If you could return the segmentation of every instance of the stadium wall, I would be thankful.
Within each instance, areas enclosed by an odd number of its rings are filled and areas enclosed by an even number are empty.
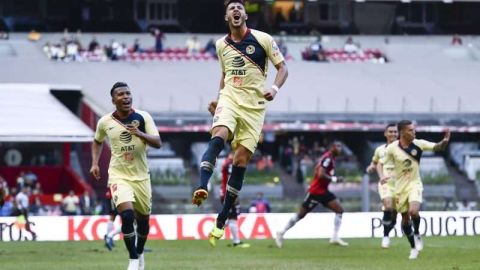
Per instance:
[[[59,217],[43,216],[30,218],[32,228],[38,235],[37,241],[68,241],[101,240],[105,233],[108,220],[108,216],[95,216]],[[206,239],[215,221],[215,216],[210,214],[197,214],[193,215],[155,215],[150,218],[150,240],[173,240]],[[480,235],[480,210],[470,212],[422,212],[422,219],[420,231],[424,236],[467,236]],[[243,239],[272,239],[276,231],[284,226],[293,214],[283,213],[281,214],[251,214],[241,215],[239,219],[239,230]],[[344,213],[340,236],[347,238],[366,238],[383,236],[383,228],[381,224],[382,212],[371,212],[367,213]],[[329,238],[333,230],[334,213],[312,213],[294,227],[285,235],[285,239],[308,239]],[[24,225],[18,223],[15,217],[0,218],[0,241],[21,241],[30,240],[30,234],[23,231]],[[393,233],[398,236],[402,236],[399,221]],[[228,240],[232,235],[227,227],[225,236]],[[121,226],[118,218],[115,226]]]

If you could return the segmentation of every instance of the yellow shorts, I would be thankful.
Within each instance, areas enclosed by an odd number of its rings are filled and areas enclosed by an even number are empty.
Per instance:
[[[394,183],[391,181],[388,182],[382,185],[379,181],[378,184],[378,192],[380,196],[381,200],[383,200],[387,198],[393,198],[394,196]]]
[[[261,133],[263,127],[265,115],[265,109],[247,109],[236,104],[228,98],[224,96],[220,96],[217,106],[213,121],[212,129],[218,126],[224,126],[228,128],[230,132],[230,140],[233,136],[232,146],[235,150],[240,144],[253,153],[255,152]]]
[[[422,203],[423,199],[422,192],[423,194],[423,186],[421,182],[414,182],[405,187],[403,190],[397,192],[396,195],[396,206],[397,212],[401,213],[405,213],[408,212],[410,202],[417,202]]]
[[[119,179],[109,179],[110,190],[112,195],[112,200],[116,207],[120,204],[126,202],[132,202],[135,210],[139,213],[143,215],[148,215],[151,213],[152,199],[151,183],[149,179],[141,181],[130,181]]]

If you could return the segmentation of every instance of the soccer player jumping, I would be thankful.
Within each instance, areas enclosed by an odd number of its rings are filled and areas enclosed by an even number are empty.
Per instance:
[[[380,177],[380,183],[385,184],[392,180],[390,176],[384,174],[384,169],[387,164],[393,164],[394,168],[395,182],[396,209],[402,216],[402,231],[406,235],[411,247],[409,259],[416,259],[419,253],[423,248],[423,243],[419,231],[420,219],[419,212],[422,201],[423,184],[420,177],[419,168],[423,151],[441,151],[445,149],[448,144],[450,137],[450,131],[447,129],[441,142],[435,143],[424,140],[416,139],[415,134],[415,127],[411,121],[403,120],[396,124],[400,135],[399,140],[388,145],[385,151],[385,156],[383,160],[380,160],[377,171]]]
[[[390,176],[392,179],[385,184],[378,182],[378,191],[383,204],[383,217],[382,221],[384,229],[384,234],[381,244],[382,248],[389,248],[390,244],[389,232],[395,227],[396,221],[397,213],[393,206],[394,202],[394,187],[395,181],[393,180],[394,172],[394,165],[390,163],[383,166],[384,171],[383,172],[385,176]],[[397,140],[398,134],[396,124],[391,123],[386,126],[384,131],[384,135],[387,141],[388,142],[377,147],[374,153],[371,163],[367,169],[368,174],[376,171],[379,163],[385,156],[385,151],[388,145]]]
[[[149,233],[149,217],[151,210],[151,187],[149,170],[147,164],[146,149],[147,145],[156,148],[161,148],[161,139],[152,117],[146,112],[132,109],[132,96],[130,88],[126,83],[119,82],[114,84],[110,91],[112,102],[116,107],[116,111],[103,116],[98,122],[94,141],[92,145],[92,164],[90,172],[96,179],[100,180],[100,169],[98,164],[104,139],[109,138],[111,153],[111,157],[108,171],[109,177],[108,182],[114,203],[122,221],[122,231],[126,247],[129,253],[129,265],[127,270],[143,270],[145,266],[143,250]],[[134,225],[135,221],[137,225],[135,232]]]
[[[225,19],[229,28],[229,34],[223,37],[216,42],[217,53],[222,70],[219,94],[217,100],[210,103],[209,110],[213,117],[213,123],[211,131],[212,136],[207,149],[202,158],[200,176],[200,184],[193,194],[192,203],[198,206],[208,197],[207,185],[212,175],[216,160],[227,140],[233,139],[232,144],[234,151],[234,157],[231,175],[228,181],[226,194],[222,210],[218,215],[215,226],[209,235],[210,245],[215,246],[217,240],[223,236],[225,223],[229,213],[241,189],[247,165],[256,148],[263,126],[267,102],[273,100],[280,88],[286,80],[288,73],[284,58],[273,38],[267,34],[247,27],[246,22],[248,18],[244,5],[243,0],[228,0],[224,2],[226,8]],[[277,70],[274,83],[269,89],[264,89],[269,59]]]

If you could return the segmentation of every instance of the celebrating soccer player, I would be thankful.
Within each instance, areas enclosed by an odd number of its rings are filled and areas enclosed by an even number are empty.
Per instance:
[[[393,174],[394,168],[392,162],[383,166],[384,171],[384,175],[391,177],[392,179],[385,184],[378,182],[378,191],[383,204],[383,217],[382,221],[384,229],[384,235],[381,244],[382,248],[389,248],[390,242],[389,233],[394,227],[396,223],[397,212],[395,211],[393,206],[394,198],[394,187]],[[371,163],[367,169],[367,172],[370,173],[375,172],[377,168],[380,160],[384,158],[387,146],[396,140],[398,135],[396,124],[388,124],[384,131],[384,135],[387,141],[388,142],[377,147],[374,153]]]
[[[232,171],[227,186],[227,190],[222,210],[218,215],[215,225],[209,236],[210,245],[215,246],[216,240],[223,236],[228,213],[233,206],[241,189],[247,165],[256,148],[262,130],[267,102],[273,100],[286,79],[288,72],[282,55],[273,38],[268,34],[252,29],[247,28],[246,21],[248,17],[245,10],[243,0],[227,0],[225,4],[226,12],[224,17],[229,26],[229,34],[217,41],[216,46],[218,56],[222,70],[219,94],[217,100],[210,103],[209,110],[213,117],[213,123],[211,131],[212,136],[207,149],[202,158],[200,177],[200,186],[194,191],[192,203],[199,206],[208,196],[207,186],[215,165],[216,159],[224,147],[226,141],[233,138],[232,145],[234,152]],[[268,60],[272,62],[277,71],[274,83],[270,88],[265,89],[264,84],[267,76]]]
[[[410,244],[411,248],[409,259],[416,259],[419,253],[423,248],[423,243],[419,233],[420,218],[419,213],[420,207],[422,200],[423,185],[420,177],[419,166],[423,151],[431,150],[436,151],[444,150],[448,144],[450,137],[450,131],[447,129],[444,137],[441,142],[435,143],[415,138],[415,127],[411,121],[403,120],[397,124],[398,131],[400,135],[399,140],[389,144],[386,149],[384,159],[380,161],[377,171],[380,177],[381,184],[385,184],[393,180],[390,176],[384,174],[384,168],[389,164],[393,164],[394,170],[396,205],[396,209],[402,216],[402,229]]]
[[[104,116],[98,121],[94,142],[92,144],[92,164],[90,172],[98,181],[100,177],[100,169],[98,164],[104,139],[108,138],[111,150],[111,158],[108,171],[109,177],[108,182],[112,195],[113,201],[122,220],[122,231],[126,247],[129,253],[129,261],[128,270],[143,270],[145,266],[143,250],[149,231],[149,217],[151,210],[151,187],[150,178],[146,155],[146,145],[157,148],[161,146],[160,136],[152,118],[147,112],[132,109],[132,95],[129,87],[126,83],[116,82],[110,90],[112,101],[117,110]],[[135,220],[137,225],[135,233],[134,226]]]
[[[343,181],[343,178],[335,176],[336,157],[342,153],[342,143],[335,141],[331,143],[327,152],[323,154],[315,168],[314,178],[309,188],[305,199],[300,208],[299,212],[290,219],[285,228],[277,233],[275,241],[277,245],[280,249],[283,245],[283,238],[285,233],[308,214],[312,210],[320,203],[325,207],[335,212],[334,225],[334,231],[330,243],[348,247],[348,243],[339,238],[338,233],[340,229],[342,220],[343,208],[335,195],[328,190],[328,187],[331,182],[338,182]]]

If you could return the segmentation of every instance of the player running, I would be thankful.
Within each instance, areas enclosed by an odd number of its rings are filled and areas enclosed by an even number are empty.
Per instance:
[[[388,181],[386,184],[378,183],[378,192],[383,204],[383,217],[382,221],[384,229],[384,234],[381,245],[382,248],[389,248],[390,242],[389,233],[394,227],[396,223],[397,212],[395,210],[393,206],[394,200],[394,183],[393,178],[394,168],[392,163],[384,165],[384,175],[392,177],[392,180]],[[398,134],[396,124],[391,123],[386,126],[384,131],[384,135],[387,141],[388,142],[377,147],[375,151],[371,162],[367,169],[368,174],[376,171],[379,163],[385,156],[385,151],[388,145],[397,140]]]
[[[228,221],[227,223],[229,227],[232,234],[233,247],[237,247],[246,248],[250,247],[250,244],[242,242],[239,237],[238,216],[240,213],[240,209],[239,198],[237,197],[236,202],[235,200],[234,205],[230,210],[228,214]],[[222,204],[224,203],[225,197],[227,190],[227,183],[231,173],[233,164],[233,153],[230,153],[225,160],[222,166],[222,175],[220,193],[220,199]]]
[[[129,253],[129,263],[128,270],[143,270],[145,266],[144,255],[144,247],[149,231],[149,217],[151,210],[151,189],[150,178],[146,155],[146,145],[157,148],[161,147],[161,139],[152,117],[146,112],[132,109],[132,95],[129,86],[122,82],[116,82],[110,90],[112,101],[117,110],[104,116],[98,121],[94,142],[92,144],[92,164],[90,172],[98,181],[100,177],[100,169],[98,164],[104,140],[108,138],[111,149],[111,157],[108,172],[109,176],[108,183],[117,210],[122,220],[122,231],[126,247]],[[135,220],[137,225],[135,233],[134,224]]]
[[[24,185],[15,197],[15,204],[16,208],[14,211],[14,215],[17,216],[17,221],[20,223],[25,224],[25,230],[31,234],[32,240],[33,241],[35,241],[37,237],[36,233],[31,229],[31,223],[29,220],[29,200],[30,188]]]
[[[335,212],[334,225],[334,231],[330,243],[348,247],[348,243],[339,238],[338,233],[340,229],[342,220],[343,208],[335,195],[328,190],[328,187],[331,182],[342,182],[344,178],[335,176],[336,158],[342,151],[342,144],[339,142],[332,142],[329,147],[328,151],[322,155],[319,161],[315,167],[315,172],[313,180],[309,188],[304,201],[301,206],[299,212],[291,218],[283,230],[277,232],[276,239],[275,239],[277,247],[281,248],[283,245],[284,234],[298,222],[302,219],[320,203],[325,207]]]
[[[216,46],[218,56],[222,70],[218,100],[210,103],[209,110],[214,116],[211,132],[212,136],[207,149],[202,158],[199,187],[194,191],[192,203],[198,206],[208,197],[207,186],[215,165],[216,159],[224,147],[226,141],[233,138],[232,145],[234,152],[232,171],[227,186],[227,190],[222,210],[218,215],[215,226],[209,235],[209,242],[213,247],[223,235],[228,213],[233,206],[241,189],[247,165],[257,146],[264,121],[267,101],[273,100],[286,79],[288,72],[284,59],[273,38],[268,34],[252,29],[247,28],[246,23],[248,16],[245,11],[243,0],[229,0],[224,3],[226,8],[225,19],[229,28],[229,34],[217,41]],[[278,70],[273,85],[268,89],[263,88],[267,75],[268,61],[269,59]]]
[[[419,233],[420,217],[419,212],[422,201],[423,184],[420,177],[419,168],[421,158],[424,151],[441,151],[445,149],[448,144],[450,137],[450,131],[447,129],[444,137],[441,142],[435,143],[424,140],[416,139],[415,134],[415,127],[411,121],[405,120],[401,120],[397,125],[400,136],[398,140],[388,145],[385,151],[385,155],[384,159],[380,161],[377,172],[379,173],[381,183],[384,184],[393,179],[389,176],[384,174],[384,170],[387,164],[394,164],[396,209],[402,216],[402,229],[410,244],[411,248],[409,259],[416,259],[419,253],[423,248],[423,243]]]

